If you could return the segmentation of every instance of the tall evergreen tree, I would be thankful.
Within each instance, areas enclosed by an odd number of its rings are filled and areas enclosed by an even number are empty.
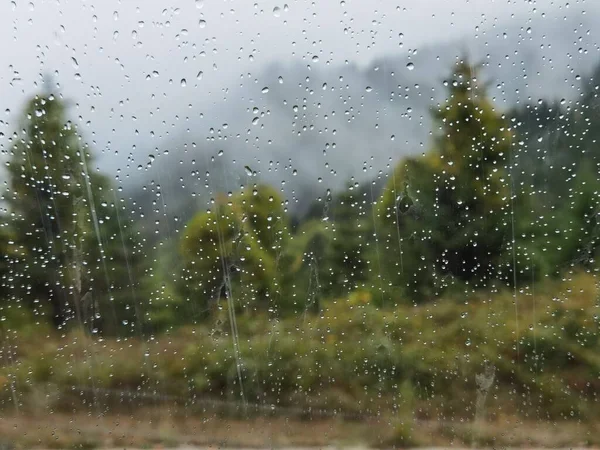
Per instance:
[[[478,70],[466,61],[461,61],[456,66],[448,86],[447,100],[433,115],[437,127],[433,149],[423,156],[406,160],[397,167],[383,194],[377,210],[383,223],[383,239],[389,259],[396,263],[387,265],[389,282],[400,282],[411,296],[420,299],[437,294],[453,279],[478,286],[494,277],[503,252],[510,241],[509,215],[511,194],[506,169],[512,138],[506,122],[488,98],[485,87],[478,77]]]
[[[93,156],[74,126],[67,118],[65,102],[53,94],[35,96],[26,105],[8,162],[9,189],[5,197],[12,215],[12,227],[16,244],[28,256],[22,260],[18,288],[38,313],[49,313],[56,326],[62,327],[70,320],[76,319],[78,323],[94,328],[106,323],[112,311],[112,324],[117,322],[114,291],[131,282],[123,279],[121,274],[127,270],[124,256],[115,252],[116,246],[111,243],[124,228],[116,224],[115,204],[110,202],[111,189],[107,178],[92,169]],[[125,248],[133,244],[128,239]]]

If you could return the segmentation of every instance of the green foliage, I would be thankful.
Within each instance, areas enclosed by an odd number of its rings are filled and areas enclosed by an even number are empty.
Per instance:
[[[590,166],[583,166],[576,177],[573,188],[569,189],[564,203],[551,222],[555,231],[549,244],[549,255],[553,260],[553,266],[563,270],[572,266],[590,266],[597,254],[600,236],[600,227],[598,215],[600,214],[600,182],[597,177],[597,173]]]
[[[285,265],[282,275],[282,301],[286,306],[286,311],[298,313],[316,312],[321,309],[324,292],[324,283],[327,279],[329,272],[327,261],[333,236],[333,229],[329,222],[315,219],[304,222],[290,239],[282,259]]]
[[[192,298],[206,309],[223,298],[228,297],[236,301],[236,305],[246,310],[253,310],[258,307],[276,307],[281,288],[279,262],[289,237],[288,222],[280,197],[275,190],[267,186],[258,186],[249,192],[243,192],[230,198],[219,199],[211,210],[197,215],[188,223],[180,244],[184,264],[182,289],[187,297]]]
[[[17,269],[20,261],[26,256],[20,247],[15,242],[15,236],[14,232],[10,227],[10,222],[3,215],[0,219],[0,298],[9,298],[14,294],[17,289],[17,284],[20,274]]]
[[[395,169],[378,205],[378,213],[382,226],[382,240],[386,248],[389,260],[395,261],[386,274],[387,280],[405,286],[407,294],[418,300],[437,295],[456,279],[479,286],[492,279],[509,235],[508,220],[510,192],[505,167],[511,147],[512,137],[505,121],[496,111],[477,79],[477,71],[465,61],[457,65],[448,92],[448,100],[434,115],[438,128],[434,149],[422,157],[411,158],[403,162]]]
[[[597,101],[597,94],[595,89],[586,84],[580,107],[576,110],[566,108],[557,102],[528,105],[512,113],[518,134],[524,145],[520,146],[518,157],[519,165],[536,170],[520,170],[515,173],[521,191],[528,191],[529,204],[518,205],[515,209],[514,223],[517,229],[515,234],[521,237],[519,244],[526,241],[531,253],[538,255],[533,262],[538,275],[556,276],[575,266],[589,266],[593,263],[598,243],[597,217],[599,204],[598,193],[600,187],[597,175],[597,143],[593,124],[599,119],[593,106]],[[518,276],[523,276],[520,270]]]
[[[328,296],[337,296],[345,295],[362,286],[368,278],[368,262],[366,258],[366,251],[370,228],[365,217],[366,209],[354,187],[350,187],[345,191],[337,196],[337,204],[332,208],[333,230],[333,237],[327,261],[329,272],[326,278],[327,285],[325,292]]]
[[[518,320],[515,314],[515,299],[512,292],[502,291],[493,295],[478,293],[461,299],[445,298],[423,306],[401,305],[395,308],[378,309],[357,298],[325,302],[319,315],[291,316],[278,319],[267,313],[238,316],[237,337],[240,345],[239,360],[233,350],[231,328],[226,319],[227,311],[221,316],[193,327],[183,327],[148,341],[130,337],[127,341],[112,339],[96,340],[82,333],[48,337],[42,346],[37,342],[19,347],[19,355],[0,369],[0,383],[15,383],[21,396],[27,396],[38,383],[51,383],[71,393],[71,386],[137,390],[158,389],[159,393],[189,398],[194,396],[239,399],[238,364],[242,374],[244,398],[251,403],[362,411],[386,412],[396,418],[395,446],[414,436],[416,417],[444,414],[468,422],[474,418],[473,404],[477,395],[476,375],[491,361],[495,367],[494,394],[487,398],[490,411],[502,410],[504,414],[539,414],[552,418],[576,416],[583,418],[597,417],[593,393],[598,384],[595,380],[600,373],[600,360],[597,354],[596,281],[592,275],[580,274],[564,282],[549,281],[536,287],[536,295],[522,294],[517,298]]]
[[[369,265],[368,244],[372,238],[371,219],[367,214],[369,205],[365,198],[365,192],[361,192],[357,186],[349,186],[346,190],[328,199],[324,211],[324,216],[307,220],[298,226],[291,238],[285,254],[288,269],[284,276],[283,286],[292,285],[292,289],[284,290],[285,294],[294,298],[292,307],[296,312],[321,311],[323,300],[347,296],[357,289],[364,288],[369,279]]]
[[[60,325],[66,321],[67,302],[71,295],[69,288],[72,277],[68,268],[73,266],[74,249],[91,234],[87,221],[78,221],[78,213],[89,206],[86,193],[87,182],[86,177],[88,155],[83,151],[74,127],[65,118],[64,104],[53,96],[43,97],[36,96],[26,107],[18,139],[15,143],[8,166],[10,181],[10,188],[7,198],[11,211],[15,211],[14,226],[16,242],[25,249],[30,256],[25,264],[24,275],[21,286],[37,304],[44,304],[49,300],[52,305],[54,320]],[[85,230],[78,230],[82,224],[87,226]]]
[[[97,214],[99,218],[98,228],[99,234],[95,243],[90,243],[89,255],[94,255],[97,263],[93,273],[95,277],[91,300],[96,302],[95,311],[101,318],[95,323],[104,333],[112,335],[117,334],[140,334],[144,326],[145,314],[148,309],[149,288],[147,273],[151,260],[145,252],[138,234],[134,228],[134,222],[129,217],[123,203],[114,197],[112,202],[103,201],[97,207]]]
[[[13,295],[24,297],[37,314],[49,315],[57,326],[63,327],[70,323],[84,324],[89,329],[106,328],[114,333],[122,321],[129,323],[127,311],[133,302],[128,290],[136,290],[136,263],[134,235],[130,231],[124,216],[118,217],[125,205],[117,205],[107,178],[92,169],[93,156],[78,134],[76,128],[67,118],[66,107],[62,100],[51,94],[44,96],[35,96],[27,105],[8,161],[9,189],[5,195],[11,213],[10,230],[15,247],[22,255],[18,260],[18,275],[13,275]]]

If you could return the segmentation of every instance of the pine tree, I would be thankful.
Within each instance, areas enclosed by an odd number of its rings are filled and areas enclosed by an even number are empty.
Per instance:
[[[53,94],[35,96],[26,106],[18,133],[13,138],[13,146],[8,164],[9,189],[5,196],[12,218],[10,225],[13,231],[15,244],[27,255],[21,260],[20,277],[17,287],[37,313],[49,314],[56,326],[62,327],[72,320],[88,329],[98,328],[110,321],[116,325],[118,306],[113,295],[125,285],[135,289],[135,281],[122,278],[127,272],[127,260],[121,253],[135,247],[129,238],[124,239],[122,234],[127,227],[118,225],[114,203],[109,202],[114,194],[106,177],[92,170],[93,156],[74,126],[67,118],[65,102]]]
[[[399,281],[413,297],[421,299],[438,293],[454,279],[479,286],[495,276],[502,254],[511,238],[508,226],[511,194],[506,168],[511,147],[511,135],[506,122],[487,97],[485,87],[478,78],[478,69],[463,60],[456,65],[451,81],[446,83],[448,90],[447,101],[432,114],[438,126],[433,149],[423,156],[406,160],[397,167],[383,194],[378,210],[384,226],[383,240],[389,255],[396,253],[395,263],[389,276],[391,283]]]

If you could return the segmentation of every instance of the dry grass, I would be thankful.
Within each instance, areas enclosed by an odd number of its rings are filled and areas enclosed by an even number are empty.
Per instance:
[[[240,420],[215,416],[187,415],[185,409],[169,408],[163,405],[139,410],[134,413],[83,414],[16,415],[4,416],[0,422],[0,448],[46,448],[59,449],[129,448],[154,449],[176,447],[258,448],[311,447],[368,447],[391,448],[405,447],[398,438],[398,421],[386,419],[352,422],[333,419],[303,420],[280,417],[258,417],[246,420]],[[459,421],[455,423],[430,421],[406,422],[409,428],[401,427],[403,435],[409,433],[411,445],[429,447],[528,448],[600,447],[600,438],[595,431],[598,424],[579,424],[573,421],[565,422],[517,421],[512,418],[477,424]]]
[[[160,408],[137,411],[135,415],[111,414],[98,416],[79,414],[75,415],[55,414],[42,417],[28,416],[18,416],[4,417],[0,422],[0,434],[6,442],[12,442],[16,448],[111,448],[122,447],[145,448],[188,446],[203,447],[210,446],[256,448],[289,447],[320,447],[333,444],[344,445],[367,444],[373,430],[381,426],[376,423],[351,423],[330,419],[317,421],[267,417],[245,420],[239,420],[208,416],[187,416],[183,413]]]
[[[183,446],[272,447],[342,445],[370,445],[380,447],[419,446],[559,447],[600,445],[597,399],[600,368],[596,277],[578,273],[567,280],[548,282],[519,292],[516,308],[512,292],[479,293],[463,298],[449,298],[417,307],[405,305],[383,310],[348,300],[328,303],[322,314],[302,319],[292,317],[276,321],[262,315],[238,317],[245,400],[266,407],[251,414],[238,410],[239,392],[228,324],[207,322],[149,338],[94,338],[72,331],[59,336],[43,329],[37,334],[12,330],[4,334],[4,350],[0,366],[0,450],[9,450],[13,443],[20,447],[69,448]],[[477,376],[486,361],[492,361],[496,368],[494,383],[486,401],[486,422],[473,426]],[[316,408],[362,416],[362,421],[350,422],[316,414]],[[211,399],[235,405],[233,411],[211,405]],[[149,394],[142,400],[124,394]]]

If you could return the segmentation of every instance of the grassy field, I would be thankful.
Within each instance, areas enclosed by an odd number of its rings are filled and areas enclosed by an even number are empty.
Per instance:
[[[598,337],[598,292],[595,276],[581,272],[563,280],[526,287],[516,293],[505,291],[448,297],[420,306],[404,305],[383,309],[374,308],[367,292],[325,304],[321,314],[282,318],[265,315],[238,315],[236,335],[232,335],[226,309],[205,323],[183,327],[164,334],[109,339],[75,330],[61,335],[24,317],[19,310],[4,310],[0,375],[1,436],[14,445],[48,447],[150,446],[154,445],[301,446],[358,443],[373,446],[453,445],[562,446],[599,445],[600,411],[597,394],[600,383],[600,357]]]

